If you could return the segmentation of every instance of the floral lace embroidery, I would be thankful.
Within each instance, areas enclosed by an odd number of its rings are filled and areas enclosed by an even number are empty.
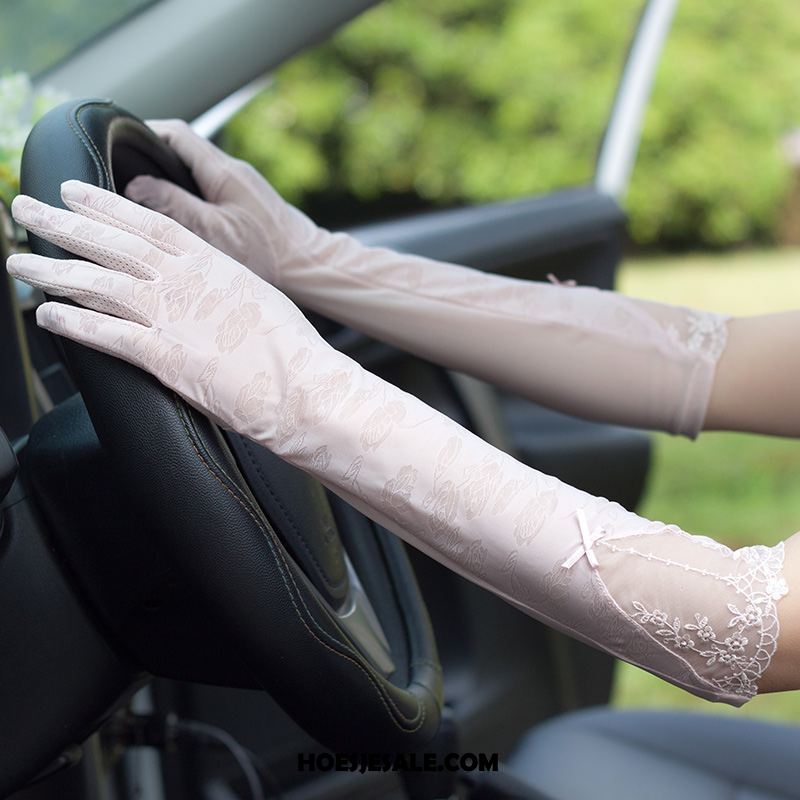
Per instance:
[[[707,314],[694,312],[689,313],[687,322],[689,331],[687,345],[691,351],[703,353],[714,360],[718,359],[725,347],[727,338],[727,322],[729,317],[725,315]]]
[[[747,561],[747,569],[738,575],[719,575],[706,570],[697,570],[689,565],[639,552],[633,548],[623,548],[605,543],[611,550],[636,555],[685,570],[701,573],[726,584],[735,590],[741,602],[726,604],[729,615],[725,629],[713,624],[707,615],[697,611],[689,622],[658,608],[649,608],[639,601],[631,601],[635,612],[631,615],[664,644],[689,657],[689,662],[702,660],[706,667],[717,665],[716,676],[709,679],[720,689],[748,698],[757,695],[757,683],[770,663],[777,645],[778,629],[776,602],[788,592],[787,582],[780,575],[783,562],[783,543],[775,547],[753,546],[731,552],[733,559]],[[715,542],[718,548],[727,549]]]
[[[731,316],[708,312],[691,310],[686,313],[686,330],[682,336],[675,324],[668,324],[665,331],[673,341],[684,346],[691,352],[703,355],[714,361],[718,359],[725,348],[727,341],[727,323]]]

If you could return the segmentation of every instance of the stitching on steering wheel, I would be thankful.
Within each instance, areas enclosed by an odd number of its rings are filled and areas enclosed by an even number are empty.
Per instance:
[[[420,720],[414,728],[403,728],[394,718],[386,703],[387,699],[397,714],[403,719],[408,719],[396,705],[391,697],[385,697],[385,690],[374,679],[368,670],[354,658],[333,648],[322,640],[308,625],[295,602],[291,588],[286,579],[287,574],[306,612],[320,632],[355,655],[354,651],[346,643],[336,639],[318,625],[313,615],[307,607],[281,551],[273,540],[274,533],[265,529],[261,522],[240,496],[227,486],[211,468],[197,447],[176,403],[176,408],[195,452],[200,460],[209,472],[254,521],[263,533],[273,555],[278,555],[285,569],[280,570],[282,579],[289,593],[291,602],[304,626],[313,637],[328,650],[350,661],[362,670],[379,693],[379,698],[390,713],[390,717],[396,726],[405,732],[414,732],[420,728],[424,720],[427,711],[418,698],[414,697],[420,711]],[[420,683],[414,679],[411,684]]]
[[[429,659],[423,658],[417,658],[409,661],[409,665],[412,666],[420,665],[424,666],[428,666],[434,669],[439,672],[443,671],[442,670],[441,665]]]
[[[417,705],[419,721],[414,727],[401,725],[395,715],[401,720],[410,722],[414,719],[407,717],[369,671],[356,659],[346,653],[340,652],[322,640],[309,626],[294,598],[295,591],[309,618],[321,632],[354,655],[354,651],[346,643],[336,639],[318,625],[303,598],[280,549],[273,540],[275,534],[265,529],[255,513],[248,507],[243,498],[233,491],[210,466],[199,450],[189,429],[180,408],[173,398],[175,406],[193,449],[198,457],[209,473],[251,518],[262,532],[274,556],[278,556],[283,565],[283,569],[279,569],[283,581],[298,617],[306,629],[320,644],[333,653],[351,662],[362,671],[378,693],[379,698],[389,714],[390,719],[396,727],[405,733],[413,733],[423,725],[426,715],[426,708],[419,698],[411,694]],[[414,678],[408,685],[418,685],[427,690],[426,685]],[[294,588],[294,593],[287,580],[287,575]]]
[[[107,106],[107,103],[87,103],[78,107],[75,111],[75,120],[83,133],[83,137],[77,132],[68,113],[67,117],[67,121],[70,127],[86,148],[95,164],[98,171],[98,177],[105,178],[106,186],[101,188],[111,188],[111,182],[110,176],[99,150],[80,119],[80,113],[90,106]]]
[[[299,528],[291,517],[282,501],[275,493],[266,479],[260,466],[252,454],[251,443],[246,439],[242,439],[242,443],[250,461],[257,472],[263,486],[268,491],[275,502],[279,505],[281,510],[284,514],[286,522],[288,523],[297,535],[307,553],[313,562],[326,586],[333,591],[336,587],[328,579],[328,578]]]

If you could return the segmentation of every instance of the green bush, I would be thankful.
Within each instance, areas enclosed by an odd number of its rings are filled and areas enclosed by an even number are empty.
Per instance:
[[[293,60],[276,73],[274,82],[225,128],[222,144],[257,167],[292,201],[310,204],[354,198],[361,204],[374,204],[388,196],[414,194],[426,205],[446,205],[503,199],[589,182],[625,52],[641,6],[639,0],[516,2],[504,0],[388,0],[341,31],[331,41]],[[633,238],[641,244],[723,246],[771,237],[791,173],[778,142],[800,119],[800,7],[786,0],[728,0],[718,3],[683,3],[660,67],[627,205]]]
[[[718,3],[686,3],[681,6],[674,31],[666,47],[646,121],[640,153],[628,200],[633,238],[638,241],[723,246],[754,240],[771,240],[793,171],[781,150],[780,139],[800,123],[800,6],[785,0],[762,0],[756,3],[728,0]]]

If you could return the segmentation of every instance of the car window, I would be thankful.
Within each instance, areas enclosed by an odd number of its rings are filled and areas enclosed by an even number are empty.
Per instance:
[[[42,73],[79,49],[90,40],[131,15],[152,4],[155,0],[4,0],[2,4],[0,31],[0,71],[23,71],[35,76]]]
[[[377,217],[411,209],[483,202],[538,193],[591,182],[597,154],[627,51],[642,8],[642,0],[569,0],[538,0],[534,3],[505,0],[389,0],[356,19],[327,42],[287,63],[274,74],[274,81],[228,123],[219,141],[229,151],[251,162],[290,200],[313,210],[320,218],[342,222],[341,215]]]

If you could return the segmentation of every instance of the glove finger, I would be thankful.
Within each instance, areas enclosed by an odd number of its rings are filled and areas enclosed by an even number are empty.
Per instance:
[[[185,373],[190,363],[188,351],[184,345],[163,335],[164,331],[156,327],[145,327],[136,323],[83,308],[48,301],[37,308],[36,319],[40,327],[100,351],[122,359],[152,374],[165,385],[178,391],[182,387],[191,386],[191,381],[187,381]]]
[[[56,259],[30,254],[14,254],[7,259],[7,270],[11,275],[54,296],[68,297],[88,308],[147,326],[151,326],[151,320],[137,304],[137,286],[147,287],[150,283],[141,281],[125,273],[104,268],[84,261]]]
[[[67,206],[78,214],[135,235],[168,255],[180,256],[189,253],[197,253],[206,248],[204,242],[174,220],[162,214],[144,207],[127,198],[101,188],[79,181],[71,180],[64,183],[61,190],[62,198]]]
[[[158,277],[160,268],[168,257],[166,253],[137,235],[70,211],[56,208],[24,195],[18,195],[12,203],[12,215],[16,221],[37,236],[65,249],[70,253],[87,259],[106,267],[124,272],[144,280],[151,280]]]
[[[55,302],[48,302],[40,305],[36,311],[37,324],[43,329],[127,361],[141,367],[145,365],[143,354],[147,352],[153,329],[144,327],[138,324],[91,310]]]
[[[195,133],[187,123],[181,120],[160,120],[147,123],[156,134],[172,148],[190,170],[205,198],[211,202],[215,202],[217,189],[225,179],[227,156],[211,142]]]
[[[169,181],[145,175],[141,175],[134,178],[125,189],[126,196],[133,201],[168,217],[187,228],[205,241],[209,241],[207,219],[216,211],[204,200]]]

